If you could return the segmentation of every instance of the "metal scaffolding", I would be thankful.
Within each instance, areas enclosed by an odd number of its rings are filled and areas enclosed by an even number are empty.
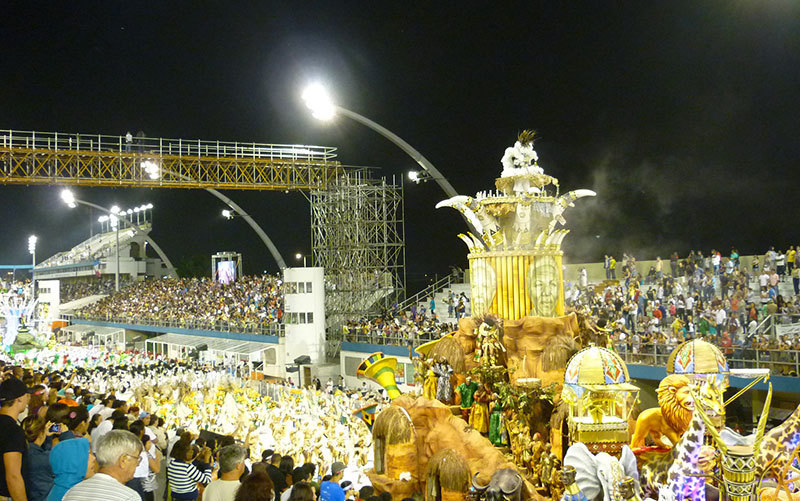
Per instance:
[[[405,294],[405,246],[403,188],[393,177],[390,183],[385,178],[373,179],[368,169],[347,169],[344,174],[329,182],[326,189],[311,191],[310,196],[313,264],[325,268],[327,329],[327,354],[331,359],[338,355],[342,339],[342,327],[347,321],[378,315]]]

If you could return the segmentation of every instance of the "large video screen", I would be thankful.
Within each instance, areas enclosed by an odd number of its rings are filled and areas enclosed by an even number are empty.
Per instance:
[[[223,284],[229,284],[235,281],[236,277],[236,265],[235,261],[219,261],[217,264],[217,273],[218,281]]]

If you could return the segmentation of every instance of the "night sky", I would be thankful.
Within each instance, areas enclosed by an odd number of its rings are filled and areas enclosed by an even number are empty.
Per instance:
[[[739,248],[744,255],[799,243],[797,203],[800,147],[800,3],[796,0],[727,0],[723,1],[615,2],[378,2],[7,2],[0,17],[0,129],[116,134],[141,130],[151,137],[328,145],[337,147],[343,164],[377,167],[379,176],[402,176],[416,165],[401,150],[368,128],[342,117],[327,125],[311,119],[299,97],[306,82],[327,83],[338,104],[366,116],[392,130],[419,150],[465,195],[494,187],[503,152],[523,129],[536,129],[541,139],[535,145],[545,172],[560,179],[562,189],[590,188],[599,194],[595,199],[581,199],[566,217],[572,232],[564,244],[570,262],[598,261],[604,253],[629,251],[644,259],[675,251]],[[232,249],[244,253],[245,272],[277,271],[276,264],[244,221],[221,218],[222,203],[203,191],[79,188],[76,196],[105,206],[155,204],[155,238],[175,263],[188,256]],[[0,186],[0,264],[27,263],[27,235],[39,235],[39,261],[88,237],[90,222],[98,217],[84,208],[68,211],[58,199],[59,187]],[[466,267],[466,248],[455,236],[466,227],[455,210],[433,208],[445,196],[435,183],[405,185],[408,278],[447,271],[450,264]],[[256,218],[290,264],[296,252],[310,252],[309,204],[301,193],[239,191],[225,192]]]

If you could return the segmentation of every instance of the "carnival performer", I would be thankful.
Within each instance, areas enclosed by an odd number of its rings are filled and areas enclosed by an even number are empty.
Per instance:
[[[440,358],[434,366],[433,370],[437,377],[436,399],[445,404],[452,404],[453,400],[453,390],[451,382],[451,378],[453,374],[453,369],[444,358]]]
[[[425,378],[423,389],[423,396],[428,399],[432,400],[436,400],[437,384],[437,377],[433,369],[433,363],[429,359],[428,367]]]
[[[474,398],[475,402],[470,419],[470,425],[481,434],[486,434],[489,430],[489,413],[488,406],[492,393],[487,383],[484,386],[476,391]]]
[[[505,428],[505,420],[502,413],[502,406],[499,398],[497,394],[493,394],[493,408],[490,416],[489,429],[489,440],[496,446],[502,446],[507,444],[507,434]]]
[[[469,376],[467,376],[465,382],[460,384],[456,389],[456,392],[460,400],[460,408],[461,416],[466,422],[470,422],[470,416],[474,403],[474,396],[480,385]]]

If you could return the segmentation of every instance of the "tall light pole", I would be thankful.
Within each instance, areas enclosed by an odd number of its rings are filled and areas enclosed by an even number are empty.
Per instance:
[[[397,135],[379,124],[357,113],[335,104],[324,86],[317,84],[311,84],[303,90],[302,98],[314,118],[323,121],[328,121],[334,118],[337,113],[352,119],[374,130],[389,140],[414,159],[428,175],[430,179],[434,179],[449,199],[459,195],[450,183],[433,164],[418,151]],[[469,221],[465,218],[468,225],[475,234],[480,234]]]
[[[119,219],[125,217],[123,213],[116,205],[110,208],[106,208],[93,203],[75,198],[74,193],[68,189],[64,189],[61,193],[61,199],[71,208],[75,208],[79,204],[94,208],[106,214],[111,227],[117,230],[116,240],[116,265],[115,280],[116,290],[119,291]],[[127,220],[126,221],[130,228],[145,239],[145,243],[149,243],[168,268],[170,275],[174,276],[176,275],[174,267],[169,259],[157,243],[144,231],[131,221]],[[152,210],[153,204],[147,204],[139,207],[140,211],[148,210]]]
[[[35,235],[31,235],[28,239],[28,248],[29,252],[32,256],[31,282],[32,282],[33,289],[35,292],[35,277],[36,255],[36,244],[38,239]]]
[[[115,251],[116,258],[115,269],[115,291],[118,292],[119,290],[119,225],[119,219],[118,215],[120,212],[120,208],[115,205],[110,208],[111,215],[110,218],[110,223],[112,228],[115,229],[116,234],[115,236],[116,240]]]

